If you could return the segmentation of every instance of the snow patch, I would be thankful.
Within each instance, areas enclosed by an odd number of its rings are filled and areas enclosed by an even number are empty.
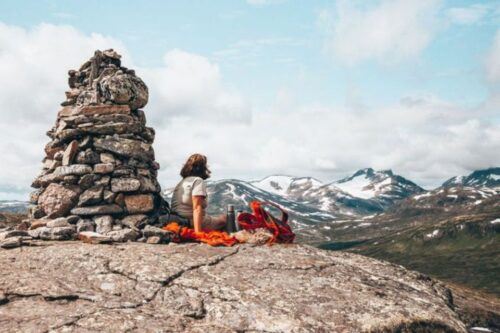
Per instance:
[[[426,234],[427,239],[428,238],[434,238],[439,235],[440,230],[438,229],[434,230],[432,233]]]
[[[372,184],[370,180],[364,174],[353,178],[348,181],[340,183],[336,183],[335,186],[339,188],[343,191],[356,197],[366,199],[370,199],[374,197],[376,193],[375,188],[371,187],[371,188],[368,187]]]
[[[432,194],[432,192],[427,192],[423,194],[416,195],[412,198],[415,200],[420,200],[421,198],[430,197]]]
[[[495,180],[500,180],[500,175],[494,174],[490,174],[489,177],[494,180],[497,181]]]
[[[252,181],[251,184],[260,189],[274,194],[282,195],[286,195],[291,183],[293,182],[294,178],[289,176],[281,176],[277,175],[275,176],[270,176],[263,179],[259,181]]]
[[[471,332],[494,332],[490,330],[490,329],[482,327],[473,327],[469,330],[471,330]]]
[[[498,218],[496,219],[491,221],[490,223],[493,224],[500,223],[500,218]]]

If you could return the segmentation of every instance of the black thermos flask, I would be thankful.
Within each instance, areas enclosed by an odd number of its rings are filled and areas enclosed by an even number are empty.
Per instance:
[[[241,228],[238,221],[239,215],[243,212],[242,210],[238,210],[236,215],[235,224],[235,230],[236,232],[241,231]]]
[[[236,229],[235,222],[235,214],[234,205],[229,204],[227,207],[226,229],[226,230],[229,234],[230,233],[237,231]]]

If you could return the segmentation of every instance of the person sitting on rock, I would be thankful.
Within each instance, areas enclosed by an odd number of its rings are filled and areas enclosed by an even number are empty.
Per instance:
[[[206,156],[199,154],[193,154],[188,159],[182,168],[180,174],[183,179],[178,183],[173,192],[171,202],[171,210],[177,215],[188,220],[189,225],[194,228],[195,232],[199,232],[203,230],[219,230],[224,228],[226,223],[226,215],[210,216],[206,214],[207,202],[207,190],[205,180],[210,177],[210,170],[208,169]]]

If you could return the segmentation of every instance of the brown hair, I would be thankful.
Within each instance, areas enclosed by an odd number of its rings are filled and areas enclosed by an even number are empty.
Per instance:
[[[192,154],[185,163],[181,170],[180,175],[184,178],[191,176],[201,177],[202,179],[206,179],[210,177],[211,171],[208,169],[206,156],[199,154]]]

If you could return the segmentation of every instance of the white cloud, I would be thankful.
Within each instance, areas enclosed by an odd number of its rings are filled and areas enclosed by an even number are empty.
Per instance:
[[[162,172],[163,183],[172,186],[178,177],[177,173],[187,155],[193,152],[202,152],[208,155],[214,171],[214,178],[230,177],[245,178],[256,178],[273,173],[315,176],[325,180],[337,179],[357,169],[370,166],[380,169],[390,168],[425,186],[435,185],[452,176],[469,172],[473,170],[500,164],[500,156],[491,153],[500,149],[500,125],[489,121],[485,111],[462,108],[431,96],[405,98],[398,103],[387,107],[357,111],[348,108],[313,105],[302,106],[282,101],[287,97],[280,93],[276,104],[268,109],[253,114],[251,124],[218,124],[216,129],[204,123],[185,121],[175,121],[160,132],[156,145],[160,151],[167,151],[162,145],[170,146],[169,155],[163,155],[166,163],[170,162]],[[281,105],[289,105],[285,112]]]
[[[338,0],[334,13],[327,11],[320,12],[319,22],[327,33],[325,44],[328,51],[332,53],[336,59],[344,63],[351,64],[373,59],[386,63],[396,62],[417,57],[430,43],[436,31],[435,16],[439,8],[439,0],[384,0],[373,7],[367,7],[366,2]]]
[[[494,82],[500,82],[500,29],[498,29],[495,36],[490,50],[487,56],[486,61],[486,75],[489,81]]]
[[[445,14],[450,21],[454,24],[466,25],[481,24],[498,24],[498,18],[500,15],[500,3],[496,2],[484,2],[472,4],[464,7],[453,7],[446,10]]]
[[[199,152],[208,155],[214,178],[235,177],[245,179],[261,177],[271,173],[281,173],[316,176],[325,180],[332,180],[361,167],[390,168],[424,185],[438,183],[451,176],[476,169],[500,164],[500,155],[492,153],[500,150],[500,125],[488,119],[498,110],[500,100],[494,96],[479,109],[465,109],[431,96],[404,97],[400,103],[380,108],[354,108],[319,105],[299,105],[291,91],[279,90],[275,102],[265,109],[253,110],[244,97],[228,87],[218,66],[202,56],[178,50],[166,52],[163,65],[157,68],[136,68],[150,88],[150,102],[145,108],[148,124],[156,129],[155,151],[157,160],[161,163],[160,180],[163,187],[170,187],[177,181],[179,168],[190,153]],[[10,193],[11,198],[21,198],[41,166],[44,145],[48,140],[44,134],[53,124],[66,88],[67,70],[76,67],[98,48],[116,47],[124,56],[124,66],[135,68],[122,43],[112,38],[96,34],[85,35],[70,27],[45,24],[30,30],[0,24],[0,116],[2,120],[0,124],[0,199]]]
[[[446,13],[450,20],[454,23],[459,24],[463,24],[468,25],[473,24],[479,21],[486,16],[490,8],[488,5],[482,4],[474,4],[467,7],[455,7],[448,9]]]
[[[174,116],[189,117],[195,116],[213,120],[234,122],[243,121],[249,121],[250,115],[250,108],[239,94],[229,89],[223,85],[219,68],[216,64],[211,63],[208,59],[202,56],[178,50],[173,50],[166,53],[164,57],[164,66],[157,68],[145,68],[138,70],[138,74],[146,81],[150,89],[150,102],[148,106],[150,116],[155,123],[160,124]]]
[[[0,153],[2,160],[0,167],[0,193],[10,193],[14,196],[24,195],[36,174],[40,171],[44,145],[50,140],[44,135],[53,125],[67,86],[67,70],[78,67],[93,54],[94,50],[113,47],[123,55],[123,62],[127,67],[134,68],[127,50],[120,41],[98,34],[84,34],[69,26],[42,24],[31,29],[7,25],[0,22],[0,85],[2,89],[0,96]],[[138,73],[148,84],[150,91],[150,102],[146,107],[149,124],[157,129],[159,136],[167,124],[173,123],[202,124],[203,137],[187,128],[183,130],[188,133],[194,133],[195,138],[209,139],[213,132],[218,130],[218,124],[226,122],[233,124],[250,121],[251,109],[241,96],[223,84],[219,67],[201,56],[173,49],[164,56],[164,65],[157,68],[136,68]],[[160,160],[171,162],[172,140],[170,136],[190,139],[174,129],[166,141],[157,140],[157,154]],[[181,154],[184,160],[186,153],[185,151]]]
[[[35,175],[40,170],[44,144],[49,141],[44,133],[51,128],[55,121],[56,114],[60,107],[59,103],[64,100],[64,92],[67,88],[67,71],[80,65],[83,59],[91,55],[95,49],[113,47],[124,52],[124,46],[115,39],[98,34],[86,35],[69,26],[56,26],[49,24],[41,24],[30,30],[0,23],[0,86],[2,90],[0,94],[0,152],[2,159],[0,166],[0,191],[8,191],[14,193],[21,193],[26,190]]]

